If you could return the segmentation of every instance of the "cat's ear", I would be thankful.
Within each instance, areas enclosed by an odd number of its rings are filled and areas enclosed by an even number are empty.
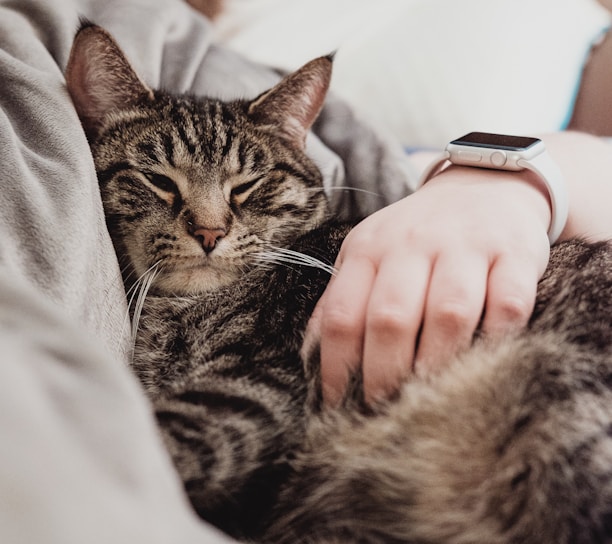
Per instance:
[[[66,69],[66,80],[68,89],[88,137],[95,137],[106,114],[115,109],[133,105],[143,100],[153,98],[153,91],[140,79],[111,35],[100,27],[84,21],[75,37]]]
[[[301,68],[286,77],[274,87],[261,95],[250,103],[248,113],[255,122],[261,126],[270,129],[283,138],[291,145],[299,149],[303,149],[308,131],[320,112],[331,80],[332,64],[332,55],[312,60]]]

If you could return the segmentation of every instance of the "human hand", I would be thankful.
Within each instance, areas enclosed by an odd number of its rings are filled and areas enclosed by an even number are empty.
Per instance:
[[[544,190],[539,189],[537,179],[529,172],[513,173],[452,166],[434,178],[414,194],[368,217],[353,229],[344,242],[336,262],[338,270],[315,309],[306,334],[305,347],[320,342],[322,384],[324,400],[333,405],[340,400],[347,385],[349,374],[361,365],[366,401],[371,402],[392,393],[404,377],[413,371],[420,374],[441,368],[450,356],[469,345],[480,322],[485,333],[496,334],[510,331],[526,324],[534,305],[537,283],[548,262],[549,250],[547,231],[550,220],[550,210]]]

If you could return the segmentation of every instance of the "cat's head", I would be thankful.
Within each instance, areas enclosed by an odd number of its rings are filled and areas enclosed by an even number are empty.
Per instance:
[[[157,271],[153,286],[160,292],[182,294],[205,291],[230,283],[256,262],[255,254],[272,246],[286,246],[326,218],[327,210],[320,171],[304,153],[306,134],[321,109],[331,75],[331,59],[325,56],[309,63],[254,100],[226,102],[190,96],[175,96],[150,89],[137,75],[112,37],[100,27],[86,23],[76,35],[66,72],[67,85],[90,142],[98,174],[108,226],[122,265],[134,281],[152,267]]]

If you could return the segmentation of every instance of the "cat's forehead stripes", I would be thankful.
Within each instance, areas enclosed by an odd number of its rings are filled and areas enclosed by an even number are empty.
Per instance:
[[[129,114],[115,120],[115,126],[109,133],[116,132],[120,140],[128,127],[133,136],[131,158],[135,165],[143,162],[150,166],[161,165],[179,170],[186,168],[223,168],[229,177],[241,173],[247,178],[266,174],[271,171],[281,171],[309,186],[318,185],[318,172],[309,163],[297,164],[271,152],[268,134],[262,134],[244,122],[244,115],[230,105],[211,100],[182,99],[166,104],[146,117]],[[236,178],[239,184],[246,180]]]
[[[176,165],[174,160],[175,148],[173,136],[171,133],[162,133],[161,137],[163,145],[166,160],[170,166],[175,167]]]

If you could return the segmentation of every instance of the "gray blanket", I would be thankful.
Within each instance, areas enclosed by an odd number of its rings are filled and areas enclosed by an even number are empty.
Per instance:
[[[192,515],[170,463],[158,439],[146,399],[126,366],[129,340],[125,298],[119,268],[106,230],[92,159],[62,75],[81,15],[106,28],[114,35],[144,79],[152,86],[228,98],[254,96],[278,80],[276,71],[255,64],[212,43],[210,22],[178,0],[0,0],[0,542],[16,543],[201,542],[220,542],[224,539]],[[330,98],[308,144],[309,152],[320,166],[338,215],[360,217],[406,194],[410,173],[401,149],[362,123],[342,102]],[[367,190],[356,192],[340,190],[345,186]]]

